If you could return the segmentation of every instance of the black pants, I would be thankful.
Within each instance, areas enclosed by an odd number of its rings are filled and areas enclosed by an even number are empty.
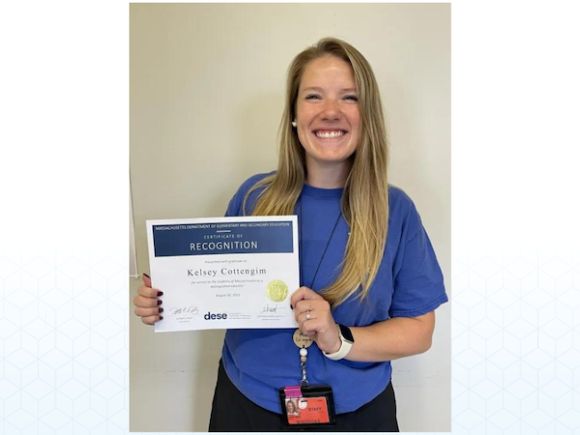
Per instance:
[[[338,414],[336,418],[336,425],[330,426],[324,426],[314,429],[301,429],[289,427],[284,423],[282,415],[267,410],[257,405],[245,397],[234,385],[229,379],[220,360],[217,384],[213,402],[209,428],[209,432],[249,432],[316,431],[341,432],[399,432],[396,416],[396,402],[392,385],[390,382],[386,389],[370,402],[353,412]]]

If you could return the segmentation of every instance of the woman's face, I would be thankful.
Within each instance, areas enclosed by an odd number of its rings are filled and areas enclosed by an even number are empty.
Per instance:
[[[299,89],[296,105],[296,113],[297,131],[299,139],[306,152],[307,160],[315,160],[319,165],[338,164],[344,164],[357,148],[361,134],[361,125],[358,98],[352,67],[346,62],[334,56],[327,56],[314,60],[305,67]]]

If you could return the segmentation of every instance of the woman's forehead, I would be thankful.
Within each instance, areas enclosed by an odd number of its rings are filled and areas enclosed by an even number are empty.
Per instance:
[[[326,86],[340,87],[340,90],[347,91],[356,90],[354,75],[351,65],[343,60],[333,56],[325,56],[325,57],[317,59],[309,63],[305,68],[301,78],[300,87],[301,90],[310,89],[319,91]]]

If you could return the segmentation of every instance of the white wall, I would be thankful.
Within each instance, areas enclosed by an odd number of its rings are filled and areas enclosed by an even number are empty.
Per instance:
[[[402,188],[414,199],[435,248],[449,287],[450,261],[450,4],[131,4],[130,106],[131,180],[139,273],[149,271],[145,229],[145,219],[221,216],[235,190],[249,175],[276,169],[277,140],[276,135],[282,111],[286,69],[295,54],[325,36],[340,37],[357,47],[373,66],[382,94],[391,146],[390,181]],[[143,326],[135,316],[131,316],[130,430],[135,431],[206,431],[224,332],[214,331],[155,335],[151,327]],[[400,428],[404,431],[450,431],[450,315],[448,303],[437,311],[437,325],[433,347],[427,354],[395,361],[393,379],[397,397]],[[140,282],[132,278],[132,299]]]
[[[136,253],[135,240],[134,224],[132,199],[130,193],[130,201],[129,208],[130,212],[129,216],[130,222],[129,221],[130,229],[129,233],[130,239],[130,243],[129,266],[129,276],[133,278],[138,278],[139,276]]]

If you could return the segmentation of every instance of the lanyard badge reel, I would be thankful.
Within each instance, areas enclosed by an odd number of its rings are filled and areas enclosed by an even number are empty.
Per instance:
[[[300,349],[300,364],[302,372],[302,378],[299,385],[283,387],[279,389],[282,411],[286,425],[294,427],[314,427],[334,425],[336,421],[335,409],[333,395],[331,387],[327,385],[309,385],[306,374],[307,348],[312,344],[313,340],[309,337],[302,334],[299,329],[294,334],[294,342]]]
[[[309,385],[306,373],[306,364],[308,352],[307,348],[312,345],[313,339],[303,334],[298,328],[293,335],[294,344],[299,348],[300,363],[302,378],[299,385],[282,387],[279,391],[282,412],[286,425],[293,427],[311,427],[330,426],[336,423],[335,407],[332,389],[327,385]],[[309,288],[312,288],[331,241],[340,221],[341,213],[339,213]],[[300,238],[302,242],[302,203],[300,203],[299,211]]]

